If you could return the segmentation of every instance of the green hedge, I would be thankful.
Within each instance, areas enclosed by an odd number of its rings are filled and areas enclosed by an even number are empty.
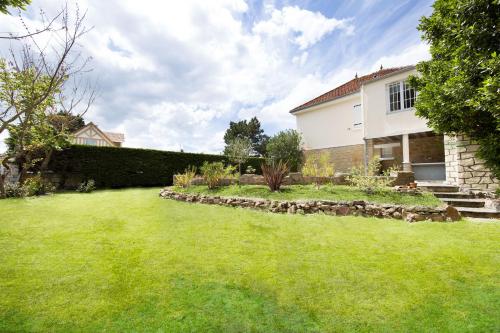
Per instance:
[[[174,174],[181,172],[189,166],[200,167],[204,161],[221,161],[228,163],[227,157],[220,155],[200,154],[179,152],[163,151],[147,149],[104,147],[74,145],[67,149],[55,152],[49,166],[49,170],[61,176],[63,180],[69,177],[80,176],[84,179],[94,179],[97,187],[112,188],[142,186],[158,186],[171,185]],[[242,167],[243,171],[248,165],[252,165],[259,173],[261,169],[259,165],[263,162],[263,158],[252,158]]]

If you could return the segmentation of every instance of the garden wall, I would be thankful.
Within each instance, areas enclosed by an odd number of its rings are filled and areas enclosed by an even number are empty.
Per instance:
[[[200,203],[226,206],[248,208],[267,211],[275,213],[304,214],[323,213],[329,215],[338,215],[343,216],[347,215],[366,216],[370,216],[386,218],[404,219],[409,222],[428,221],[432,221],[439,222],[460,220],[461,216],[457,209],[451,206],[444,208],[439,207],[435,208],[415,206],[410,207],[406,206],[388,204],[380,205],[369,203],[361,200],[348,202],[341,202],[322,200],[296,201],[280,201],[239,197],[234,198],[195,194],[178,193],[168,188],[166,188],[160,191],[160,196],[164,198],[187,202],[196,202]]]
[[[67,149],[55,152],[49,165],[49,171],[44,173],[44,177],[53,183],[59,188],[74,188],[84,180],[92,179],[96,182],[96,186],[102,188],[115,188],[141,186],[160,186],[171,185],[174,174],[182,172],[189,166],[199,167],[206,161],[212,162],[217,161],[227,162],[227,157],[220,155],[200,154],[143,149],[107,147],[86,146],[74,145]],[[264,160],[260,158],[252,158],[242,167],[245,168],[250,165],[260,172],[260,165]]]

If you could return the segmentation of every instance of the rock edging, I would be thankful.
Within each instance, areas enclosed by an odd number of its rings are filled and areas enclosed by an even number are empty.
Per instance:
[[[281,201],[251,198],[233,197],[227,197],[182,193],[176,192],[169,188],[164,188],[159,192],[160,197],[179,201],[235,207],[248,208],[276,213],[303,214],[323,213],[329,215],[333,215],[344,216],[348,215],[387,218],[403,219],[409,222],[428,221],[440,222],[460,220],[461,216],[459,212],[452,206],[434,208],[422,206],[409,206],[386,204],[374,204],[362,200],[346,202],[342,201],[315,200],[305,201]]]

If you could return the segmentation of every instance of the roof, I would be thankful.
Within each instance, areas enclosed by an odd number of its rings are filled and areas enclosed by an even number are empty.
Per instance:
[[[94,128],[111,144],[119,142],[121,143],[125,141],[124,138],[124,134],[120,133],[102,132],[104,131],[100,130],[98,126],[91,122],[85,126],[78,130],[72,134],[76,136],[90,127]]]
[[[357,77],[315,98],[291,110],[290,113],[294,113],[304,109],[334,100],[360,91],[361,86],[369,82],[373,81],[401,72],[402,72],[416,68],[413,66],[405,66],[401,67],[397,67],[382,69],[378,71],[359,77]]]
[[[123,132],[122,133],[104,132],[103,132],[111,141],[115,142],[119,142],[121,143],[125,141]]]

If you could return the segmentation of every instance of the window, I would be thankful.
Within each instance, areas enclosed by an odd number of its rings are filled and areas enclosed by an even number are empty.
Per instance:
[[[405,109],[412,108],[414,105],[416,93],[415,95],[415,89],[410,86],[407,80],[403,82],[404,102],[404,107]]]
[[[394,82],[388,85],[388,111],[392,112],[410,109],[414,107],[416,96],[416,90],[410,86],[408,81],[397,81],[399,82]]]
[[[381,159],[392,159],[393,157],[393,150],[392,146],[388,147],[382,147],[381,149],[381,153],[380,155]]]
[[[389,85],[389,109],[391,112],[401,110],[400,82],[396,82]]]
[[[88,138],[84,139],[84,144],[87,145],[91,145],[96,146],[97,144],[97,140],[95,139],[91,139]]]
[[[362,111],[361,104],[359,104],[353,106],[353,128],[359,128],[362,126],[363,120],[363,116]]]

